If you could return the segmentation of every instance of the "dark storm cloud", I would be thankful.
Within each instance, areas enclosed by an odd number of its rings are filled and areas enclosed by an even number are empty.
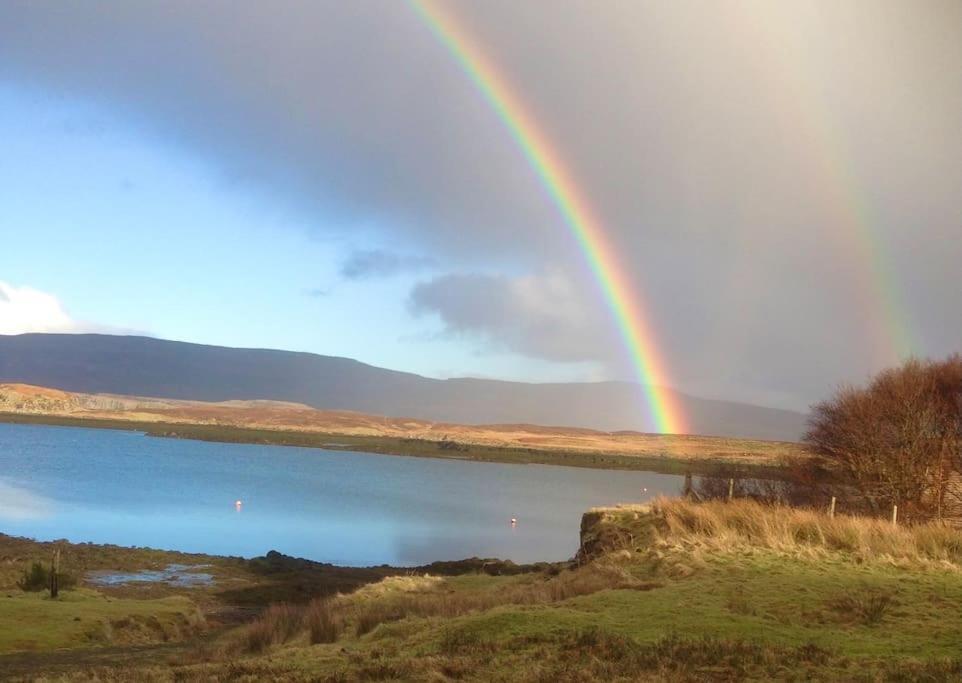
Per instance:
[[[385,277],[408,271],[416,271],[436,265],[435,259],[424,256],[399,253],[381,249],[371,249],[352,252],[341,266],[341,275],[348,279],[363,279],[373,277]]]
[[[962,317],[957,313],[962,232],[962,4],[861,0],[838,2],[530,2],[445,3],[519,93],[593,204],[647,311],[677,385],[691,391],[803,406],[842,380],[858,380],[890,359],[884,308],[911,328],[921,354],[943,354],[960,347]],[[617,373],[622,355],[594,284],[562,223],[498,120],[434,38],[401,2],[10,2],[0,4],[0,80],[101,102],[148,131],[217,163],[226,178],[304,211],[319,228],[402,245],[400,252],[424,254],[454,271],[512,272],[512,276],[453,275],[426,281],[411,294],[413,310],[439,315],[449,333],[468,335],[536,357],[566,360],[602,359]],[[544,298],[523,300],[521,283]],[[881,262],[886,288],[870,267]]]

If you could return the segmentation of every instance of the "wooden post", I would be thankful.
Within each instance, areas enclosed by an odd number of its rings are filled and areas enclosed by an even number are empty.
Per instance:
[[[685,473],[684,477],[683,494],[684,498],[691,498],[693,491],[692,475],[690,471]]]
[[[734,486],[734,479],[730,478],[729,482],[728,495],[728,501],[731,502],[733,498]]]
[[[898,507],[897,505],[893,505],[892,518],[892,523],[893,525],[897,525],[898,513]]]
[[[59,548],[54,551],[53,559],[51,564],[50,581],[50,590],[51,598],[57,598],[59,591],[59,583],[58,578],[59,570],[60,550]]]
[[[834,518],[835,514],[836,502],[836,497],[832,496],[829,509],[829,514],[830,518]]]

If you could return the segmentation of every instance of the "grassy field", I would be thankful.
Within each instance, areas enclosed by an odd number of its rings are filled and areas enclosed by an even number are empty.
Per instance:
[[[941,527],[894,528],[888,523],[761,506],[747,501],[696,504],[671,499],[654,505],[594,510],[584,517],[582,550],[577,561],[499,576],[477,573],[443,576],[430,570],[374,576],[312,598],[269,607],[247,624],[215,630],[179,649],[133,650],[118,668],[118,654],[76,655],[74,661],[0,657],[0,668],[25,677],[41,674],[48,665],[50,679],[107,680],[479,681],[682,681],[751,680],[956,681],[962,676],[962,534]],[[26,605],[36,598],[15,598],[8,602]],[[107,652],[90,646],[72,652]]]
[[[60,598],[51,601],[46,593],[7,592],[0,600],[0,652],[33,651],[102,644],[127,644],[185,639],[200,634],[205,624],[195,604],[187,597],[175,596],[153,599],[134,599],[112,598],[88,589],[63,591]]]
[[[785,463],[806,455],[798,444],[703,437],[654,435],[647,437],[651,442],[644,452],[565,450],[559,448],[498,446],[420,438],[404,438],[392,436],[358,435],[274,428],[262,429],[220,424],[195,424],[184,422],[161,422],[0,412],[0,422],[23,424],[40,424],[139,431],[155,437],[192,439],[219,442],[293,446],[411,456],[520,464],[542,464],[591,468],[637,470],[674,474],[715,475],[777,479],[786,477]],[[632,444],[639,439],[638,434],[622,437]]]
[[[45,542],[0,535],[0,678],[19,669],[30,671],[59,658],[67,668],[111,652],[124,663],[136,652],[154,662],[161,648],[197,643],[250,620],[272,602],[305,603],[317,597],[339,592],[348,592],[398,571],[388,568],[343,568],[274,555],[253,560],[104,545]],[[83,580],[91,571],[129,572],[161,569],[171,564],[187,565],[214,576],[213,584],[186,588],[153,583],[140,583],[105,587]],[[52,601],[46,592],[24,592],[16,585],[33,561],[48,564],[57,548],[61,551],[61,570],[81,581],[75,590],[62,590],[58,599]]]

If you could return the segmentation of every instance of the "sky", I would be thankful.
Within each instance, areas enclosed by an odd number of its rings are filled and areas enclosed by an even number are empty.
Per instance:
[[[195,342],[312,351],[436,377],[469,376],[542,381],[633,379],[626,350],[588,263],[524,155],[488,102],[407,2],[94,1],[50,3],[9,0],[0,5],[0,334],[43,331],[134,333]],[[509,83],[595,212],[643,310],[671,386],[692,394],[802,410],[843,382],[856,382],[908,355],[940,357],[962,348],[962,4],[953,1],[639,2],[435,0]]]

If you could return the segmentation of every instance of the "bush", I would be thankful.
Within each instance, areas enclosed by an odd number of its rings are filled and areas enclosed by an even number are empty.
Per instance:
[[[51,571],[41,562],[33,562],[28,568],[24,570],[16,584],[21,590],[29,592],[37,592],[49,589],[50,585]],[[60,571],[57,574],[58,589],[63,590],[73,588],[77,582],[77,576]]]
[[[17,585],[21,590],[29,592],[38,592],[47,589],[50,584],[50,573],[42,563],[38,562],[33,562],[29,568],[24,570],[21,579],[17,580]]]

